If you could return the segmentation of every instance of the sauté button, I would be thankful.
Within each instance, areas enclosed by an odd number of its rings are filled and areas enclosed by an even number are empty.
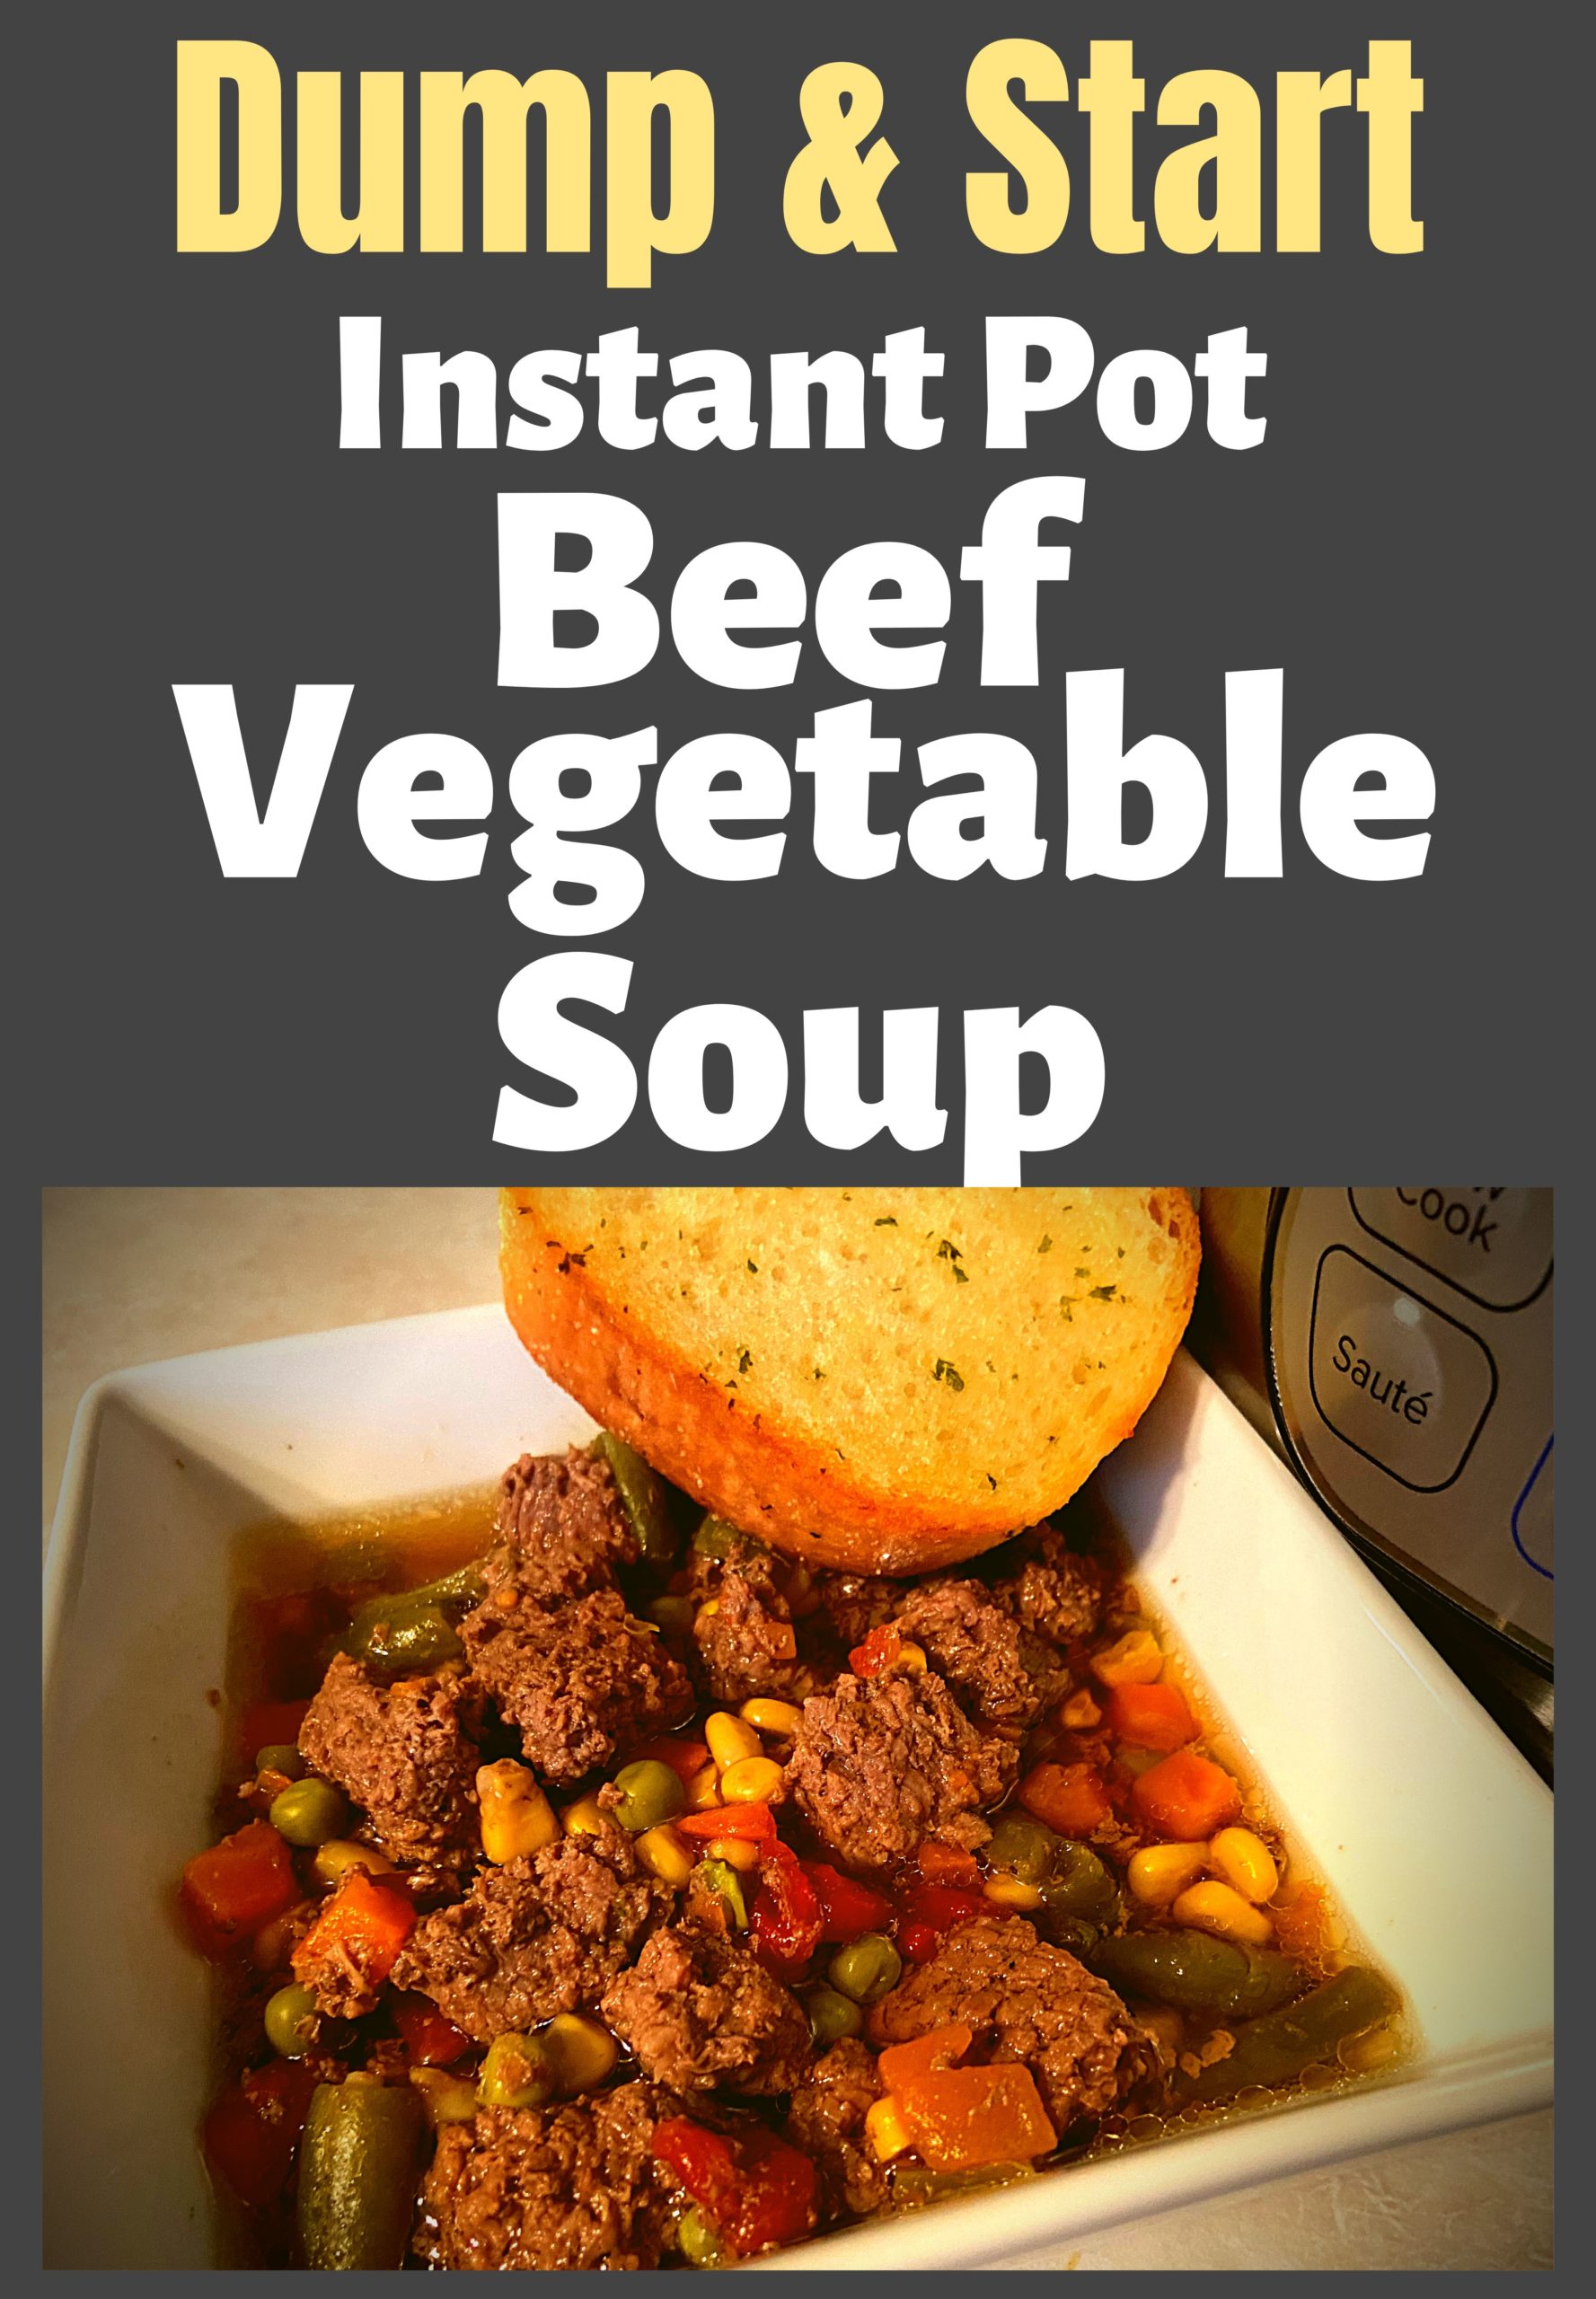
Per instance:
[[[1354,1212],[1364,1228],[1486,1307],[1505,1309],[1521,1308],[1538,1293],[1552,1268],[1552,1193],[1546,1189],[1463,1188],[1425,1185],[1380,1189],[1355,1188],[1349,1192]]]
[[[1430,1303],[1403,1290],[1373,1265],[1345,1247],[1334,1246],[1323,1255],[1317,1275],[1309,1344],[1310,1387],[1318,1412],[1338,1437],[1413,1491],[1435,1491],[1451,1483],[1463,1465],[1495,1396],[1497,1374],[1488,1351],[1473,1333]]]

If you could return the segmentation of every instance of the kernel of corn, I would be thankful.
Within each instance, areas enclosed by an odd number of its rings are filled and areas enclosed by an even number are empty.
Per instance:
[[[1240,1894],[1248,1902],[1259,1906],[1272,1899],[1279,1886],[1278,1869],[1265,1844],[1255,1832],[1236,1825],[1219,1830],[1208,1845],[1208,1864],[1212,1873]]]
[[[1163,1669],[1164,1657],[1155,1637],[1144,1627],[1128,1630],[1112,1644],[1093,1657],[1089,1667],[1100,1682],[1112,1687],[1123,1684],[1145,1684],[1156,1681]]]
[[[1033,1909],[1042,1905],[1043,1894],[1037,1887],[1017,1876],[992,1875],[985,1879],[982,1886],[983,1896],[1000,1907],[1022,1912]]]
[[[1170,1843],[1144,1847],[1133,1855],[1128,1865],[1127,1881],[1133,1896],[1145,1905],[1157,1907],[1168,1906],[1201,1877],[1208,1863],[1208,1847],[1203,1843]]]
[[[710,1599],[699,1608],[694,1620],[715,1616],[720,1609],[718,1599]]]
[[[561,1828],[567,1836],[601,1833],[609,1823],[595,1794],[588,1794],[563,1809],[560,1816]]]
[[[1265,1946],[1273,1936],[1273,1925],[1265,1913],[1245,1899],[1229,1884],[1217,1881],[1206,1881],[1192,1885],[1177,1898],[1171,1909],[1177,1922],[1239,1944],[1253,1946]]]
[[[1078,1731],[1092,1729],[1101,1722],[1101,1708],[1089,1690],[1083,1687],[1074,1693],[1062,1704],[1058,1719],[1065,1729]]]
[[[634,1848],[642,1864],[663,1882],[676,1888],[685,1887],[694,1864],[694,1856],[682,1836],[666,1822],[644,1831],[634,1839]]]
[[[710,1714],[703,1726],[703,1736],[717,1765],[722,1771],[744,1759],[760,1757],[762,1746],[757,1733],[749,1723],[727,1712],[720,1711]]]
[[[761,1755],[745,1757],[730,1765],[721,1773],[719,1784],[722,1795],[727,1802],[745,1803],[767,1801],[780,1790],[783,1769],[772,1760]]]
[[[739,1712],[740,1717],[759,1732],[789,1739],[802,1722],[802,1710],[792,1704],[776,1699],[757,1697],[745,1701]]]
[[[692,1776],[687,1784],[689,1808],[694,1810],[711,1809],[720,1803],[719,1772],[712,1759]]]
[[[723,1862],[740,1872],[751,1872],[758,1867],[760,1861],[759,1846],[753,1841],[745,1838],[718,1838],[709,1841],[708,1856]]]
[[[928,1666],[927,1655],[920,1644],[911,1640],[902,1640],[894,1665],[911,1674],[925,1673]]]
[[[520,1856],[541,1850],[559,1839],[561,1826],[531,1770],[509,1757],[479,1768],[474,1778],[480,1810],[481,1839],[485,1858],[498,1865]]]
[[[868,2110],[865,2120],[865,2135],[871,2152],[877,2161],[885,2162],[905,2152],[913,2145],[913,2136],[895,2099],[888,2095],[875,2101]]]
[[[594,2089],[604,2083],[614,2069],[620,2052],[612,2033],[595,2021],[578,2014],[566,2013],[556,2016],[538,2031],[539,2038],[553,2057],[560,2091],[566,2095]]]

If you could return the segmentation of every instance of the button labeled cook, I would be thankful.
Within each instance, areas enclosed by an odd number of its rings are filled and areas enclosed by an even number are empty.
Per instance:
[[[1354,1188],[1349,1193],[1354,1211],[1364,1228],[1483,1305],[1505,1309],[1521,1307],[1538,1293],[1549,1273],[1552,1260],[1552,1206],[1550,1191],[1499,1187],[1456,1188],[1431,1185],[1385,1189]]]
[[[1438,1490],[1457,1476],[1496,1394],[1495,1369],[1485,1344],[1459,1323],[1399,1287],[1360,1256],[1339,1246],[1323,1255],[1317,1279],[1309,1345],[1310,1386],[1317,1410],[1336,1434],[1403,1484],[1418,1491]]]

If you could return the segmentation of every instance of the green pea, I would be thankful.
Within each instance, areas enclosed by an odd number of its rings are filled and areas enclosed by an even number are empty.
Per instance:
[[[612,1432],[604,1431],[592,1442],[591,1455],[608,1463],[644,1561],[661,1569],[674,1562],[676,1545],[666,1486],[643,1457]]]
[[[341,1835],[348,1820],[348,1807],[341,1793],[330,1783],[313,1775],[292,1784],[274,1798],[268,1811],[271,1825],[291,1844],[303,1848],[314,1848]]]
[[[676,2233],[679,2249],[689,2265],[699,2269],[720,2268],[726,2262],[726,2253],[719,2236],[697,2204],[689,2207],[679,2221]]]
[[[489,2046],[480,2074],[478,2096],[483,2105],[514,2109],[540,2108],[554,2098],[559,2091],[559,2075],[554,2057],[539,2036],[510,2033],[501,2035]]]
[[[860,2034],[864,2021],[860,2004],[830,1986],[821,1985],[808,1991],[803,1999],[816,2050],[824,2051],[839,2040]]]
[[[704,1858],[697,1863],[693,1876],[720,1901],[725,1911],[729,1931],[740,1931],[747,1929],[746,1905],[739,1875],[730,1863],[719,1858]]]
[[[623,1766],[614,1778],[618,1800],[613,1809],[617,1822],[628,1831],[636,1835],[671,1819],[686,1808],[686,1792],[678,1774],[669,1765],[655,1760],[641,1760]]]
[[[695,1609],[692,1599],[684,1596],[666,1595],[654,1599],[647,1608],[648,1617],[668,1635],[684,1638],[690,1634]]]
[[[320,2022],[316,2000],[309,1988],[295,1983],[278,1990],[268,2001],[263,2011],[263,2025],[268,2040],[279,2056],[289,2060],[303,2057],[314,2041]]]
[[[993,1823],[991,1839],[984,1849],[988,1865],[1033,1884],[1040,1885],[1052,1872],[1059,1840],[1045,1824],[1018,1813],[1004,1813]]]
[[[1090,1845],[1063,1838],[1055,1843],[1053,1872],[1043,1883],[1044,1907],[1052,1912],[1100,1926],[1116,1922],[1122,1910],[1119,1891],[1112,1873]]]
[[[838,1950],[828,1967],[828,1977],[833,1986],[857,2004],[874,2004],[896,1986],[902,1971],[902,1960],[895,1945],[881,1933],[868,1933]]]
[[[271,1771],[282,1775],[291,1782],[298,1780],[304,1772],[304,1759],[293,1743],[266,1744],[256,1752],[254,1762],[257,1774]]]

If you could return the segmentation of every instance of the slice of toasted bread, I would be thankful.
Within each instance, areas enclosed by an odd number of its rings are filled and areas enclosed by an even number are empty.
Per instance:
[[[1196,1214],[1181,1189],[507,1189],[501,1194],[501,1264],[507,1311],[530,1352],[586,1410],[704,1504],[772,1546],[816,1563],[904,1575],[967,1557],[1060,1507],[1134,1425],[1160,1383],[1190,1313],[1200,1253]]]

